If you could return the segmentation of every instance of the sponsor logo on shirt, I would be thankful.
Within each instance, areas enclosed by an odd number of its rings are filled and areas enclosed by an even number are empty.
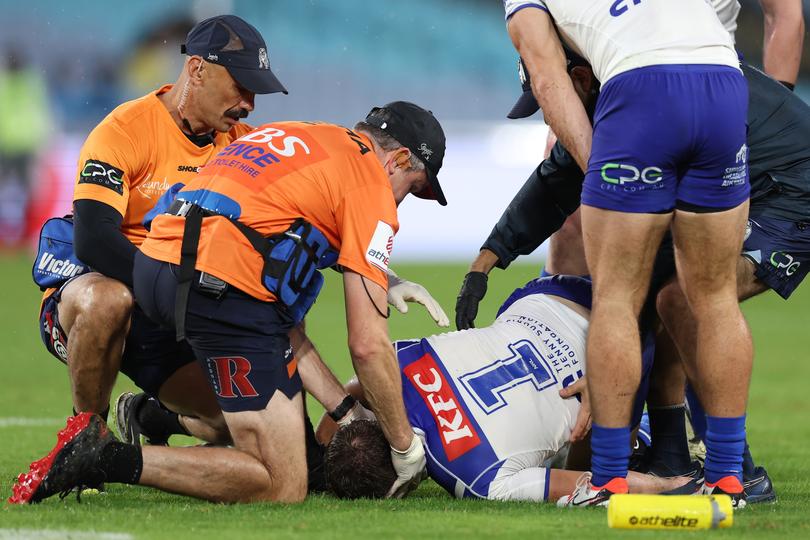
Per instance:
[[[89,159],[85,163],[79,175],[78,184],[93,184],[102,186],[112,190],[119,194],[123,194],[123,180],[124,172],[120,169],[102,161]]]
[[[393,248],[394,232],[392,227],[388,224],[382,221],[378,221],[376,229],[366,250],[366,259],[370,264],[379,268],[384,271],[388,269],[390,256]]]
[[[156,198],[160,198],[171,186],[166,178],[159,180],[150,180],[148,176],[144,181],[137,185],[137,191],[139,192],[145,197],[149,199]]]
[[[449,461],[453,461],[478,446],[481,441],[466,413],[460,405],[461,402],[433,359],[428,353],[418,360],[406,366],[403,370],[409,381],[416,389],[422,397],[436,424],[445,453]]]

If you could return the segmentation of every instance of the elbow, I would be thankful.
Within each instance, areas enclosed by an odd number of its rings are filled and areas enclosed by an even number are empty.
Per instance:
[[[350,335],[348,345],[349,351],[356,368],[365,364],[376,361],[392,347],[387,335]]]

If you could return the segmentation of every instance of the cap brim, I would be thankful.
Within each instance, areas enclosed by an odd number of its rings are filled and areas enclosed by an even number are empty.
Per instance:
[[[255,94],[268,94],[281,92],[288,95],[288,91],[276,77],[270,69],[250,69],[225,66],[229,74],[245,89]]]
[[[507,118],[512,119],[526,118],[536,113],[540,108],[531,90],[526,90],[521,95],[507,116]]]
[[[445,206],[447,205],[447,201],[444,195],[436,175],[426,168],[425,170],[428,180],[428,186],[420,192],[413,194],[417,197],[429,200],[436,200],[440,205]]]

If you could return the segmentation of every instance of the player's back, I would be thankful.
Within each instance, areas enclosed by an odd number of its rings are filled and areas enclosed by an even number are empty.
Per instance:
[[[615,75],[636,68],[657,65],[682,64],[705,64],[737,66],[737,59],[729,34],[722,26],[712,6],[703,0],[504,0],[507,17],[526,7],[541,8],[549,13],[565,42],[590,62],[598,79],[604,84]]]
[[[560,399],[559,390],[583,376],[587,319],[545,294],[532,294],[514,301],[489,327],[433,336],[416,342],[398,342],[398,355],[403,375],[403,392],[411,424],[425,433],[429,457],[429,473],[446,489],[457,496],[497,497],[497,481],[501,476],[532,467],[539,467],[565,446],[579,410],[577,399]]]

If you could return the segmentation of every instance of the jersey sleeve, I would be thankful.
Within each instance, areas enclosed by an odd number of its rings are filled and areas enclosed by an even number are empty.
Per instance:
[[[387,290],[388,286],[387,270],[395,236],[399,226],[397,218],[395,201],[390,190],[381,185],[372,185],[358,188],[347,192],[337,209],[336,219],[341,239],[341,246],[338,260],[338,264],[368,278]]]
[[[138,153],[131,138],[118,126],[106,121],[97,126],[88,137],[80,153],[76,183],[74,187],[74,200],[91,199],[111,206],[123,216],[127,208],[129,197],[129,187],[131,179],[137,172]]]
[[[539,8],[549,13],[545,0],[504,0],[505,17],[507,20],[518,11],[527,8]]]

